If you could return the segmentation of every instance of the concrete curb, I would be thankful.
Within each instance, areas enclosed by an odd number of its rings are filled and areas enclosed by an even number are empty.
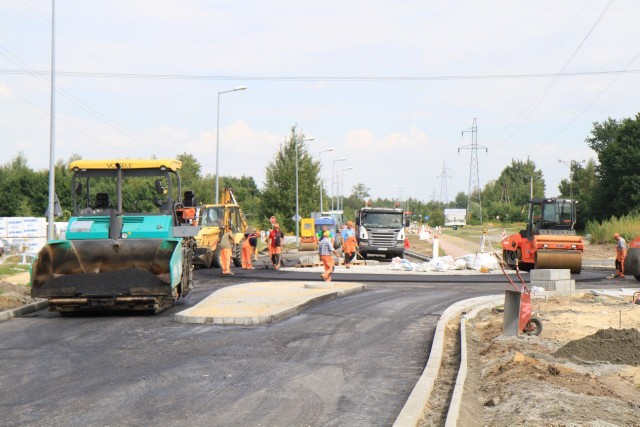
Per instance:
[[[42,300],[29,304],[10,310],[5,311],[0,313],[0,321],[4,321],[40,310],[48,306],[48,300]]]
[[[466,324],[468,320],[476,317],[479,312],[485,309],[494,307],[504,302],[504,297],[501,297],[495,301],[475,307],[472,311],[462,316],[460,323],[461,347],[461,356],[460,365],[452,397],[450,403],[445,424],[445,427],[455,427],[457,425],[467,373],[467,357]]]
[[[450,320],[463,313],[478,307],[484,308],[498,305],[504,302],[504,295],[492,295],[490,296],[472,298],[458,302],[448,307],[443,313],[437,324],[429,358],[426,366],[423,372],[393,425],[399,427],[415,427],[423,417],[427,404],[440,368],[444,349],[444,339],[446,326]]]
[[[445,427],[455,427],[457,426],[467,372],[467,357],[466,324],[468,320],[476,317],[479,312],[485,309],[495,307],[501,305],[504,301],[504,296],[496,297],[496,300],[476,307],[470,312],[462,316],[460,325],[461,343],[461,358],[459,370],[446,418]],[[555,296],[564,296],[577,297],[591,292],[589,291],[583,291],[571,292],[548,292],[547,295],[535,296],[533,298],[543,298]]]

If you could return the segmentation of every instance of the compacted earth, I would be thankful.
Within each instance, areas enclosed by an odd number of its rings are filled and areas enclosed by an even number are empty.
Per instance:
[[[615,298],[583,293],[572,296],[534,299],[532,306],[534,315],[542,321],[543,328],[540,336],[502,336],[503,313],[498,309],[486,310],[467,323],[469,368],[458,425],[478,426],[640,426],[640,309],[640,305],[630,304],[630,298]],[[449,341],[454,341],[456,326],[452,323],[447,333]],[[450,359],[456,360],[454,346],[450,344]],[[441,425],[439,420],[424,425]]]
[[[27,272],[0,277],[0,311],[16,308],[36,301],[30,296],[31,289],[28,285],[29,279],[29,273]]]

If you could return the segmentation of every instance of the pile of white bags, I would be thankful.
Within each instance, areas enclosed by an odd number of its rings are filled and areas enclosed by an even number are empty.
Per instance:
[[[500,269],[500,267],[496,258],[496,257],[489,253],[479,253],[475,254],[469,254],[462,257],[458,258],[464,260],[466,269],[481,270],[483,266],[489,270],[496,270]]]
[[[400,271],[410,271],[414,269],[412,263],[407,260],[398,257],[394,257],[391,262],[390,267],[391,270]]]
[[[499,270],[500,268],[496,257],[489,253],[480,253],[476,254],[470,254],[454,259],[449,255],[436,258],[427,262],[413,263],[405,259],[394,257],[389,268],[395,271],[411,271],[428,272],[432,271],[441,272],[449,270],[462,270],[466,269],[475,270],[480,270],[484,268],[490,270]]]

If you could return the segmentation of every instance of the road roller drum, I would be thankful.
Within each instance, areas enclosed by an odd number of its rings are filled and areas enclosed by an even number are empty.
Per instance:
[[[570,269],[572,274],[578,274],[581,272],[582,262],[582,251],[571,251],[539,250],[536,253],[534,269]]]

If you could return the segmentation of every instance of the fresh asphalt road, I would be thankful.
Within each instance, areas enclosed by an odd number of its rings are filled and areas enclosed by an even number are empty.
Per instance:
[[[345,280],[367,282],[366,292],[319,303],[288,319],[263,327],[209,326],[173,323],[175,313],[195,304],[220,287],[262,278],[280,280],[302,274],[260,270],[249,272],[239,270],[233,278],[222,278],[216,269],[196,271],[196,288],[187,301],[157,315],[134,315],[62,317],[44,310],[23,317],[0,323],[0,411],[4,426],[177,425],[207,426],[350,425],[392,425],[425,366],[435,326],[442,311],[455,301],[476,296],[503,292],[506,281],[478,283],[473,276],[459,277],[457,282],[398,282],[395,277],[386,277],[387,282],[369,282],[350,274]],[[600,271],[595,279],[606,275]],[[602,286],[615,286],[609,281]]]

